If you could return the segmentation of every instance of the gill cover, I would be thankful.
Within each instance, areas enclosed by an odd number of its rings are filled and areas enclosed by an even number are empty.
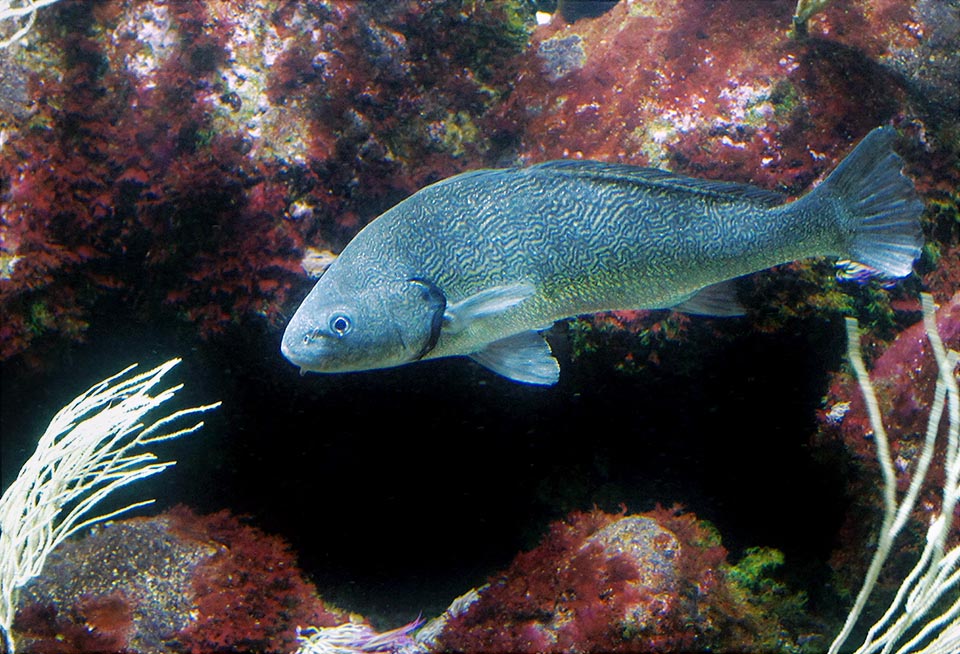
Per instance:
[[[447,303],[444,293],[433,284],[426,280],[414,278],[409,280],[404,291],[407,295],[413,293],[414,321],[423,327],[429,324],[429,329],[425,331],[428,338],[424,339],[412,360],[419,360],[435,347],[439,338],[444,322],[444,317]],[[417,334],[410,334],[411,339]],[[420,329],[422,335],[424,330]]]

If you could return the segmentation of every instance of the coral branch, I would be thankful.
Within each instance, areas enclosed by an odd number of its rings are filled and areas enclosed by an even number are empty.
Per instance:
[[[154,369],[128,379],[122,379],[136,364],[129,367],[94,386],[58,412],[41,438],[35,452],[22,467],[16,479],[0,498],[0,624],[9,654],[15,650],[11,628],[19,588],[41,572],[45,559],[63,541],[84,528],[153,502],[149,500],[134,503],[117,510],[97,515],[91,513],[97,505],[117,490],[137,480],[151,476],[173,465],[174,461],[158,462],[155,453],[134,451],[141,446],[171,439],[197,431],[204,422],[168,433],[156,433],[173,420],[215,408],[219,403],[178,411],[146,427],[141,421],[145,415],[171,399],[182,384],[151,396],[150,391],[180,359],[173,359]]]
[[[0,49],[4,49],[17,42],[29,31],[35,20],[37,10],[43,7],[54,3],[59,0],[0,0],[0,26],[7,27],[6,21],[13,21],[9,24],[14,25],[16,29],[14,33],[4,40],[0,40]]]
[[[877,406],[876,394],[860,355],[859,330],[856,320],[847,318],[848,354],[867,404],[884,480],[885,512],[877,548],[860,592],[843,628],[831,646],[830,653],[838,652],[860,618],[865,604],[872,594],[881,570],[891,553],[893,543],[909,517],[934,455],[945,408],[947,417],[943,491],[940,512],[928,527],[925,546],[915,566],[906,576],[885,613],[870,629],[864,641],[856,651],[860,654],[884,651],[937,653],[955,651],[960,632],[960,600],[952,601],[940,614],[929,617],[960,583],[960,543],[952,540],[954,511],[960,498],[960,394],[955,371],[960,353],[946,350],[938,333],[933,298],[923,293],[922,300],[925,329],[938,366],[939,374],[930,411],[922,455],[918,461],[909,489],[898,502],[896,495],[896,479],[889,460],[887,436]]]

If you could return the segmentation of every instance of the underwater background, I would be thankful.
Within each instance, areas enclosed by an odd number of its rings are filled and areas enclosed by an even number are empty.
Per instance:
[[[903,473],[912,462],[934,372],[918,336],[919,290],[929,290],[941,306],[941,332],[948,346],[960,347],[960,4],[954,0],[832,0],[798,27],[793,0],[627,0],[593,3],[534,1],[62,0],[41,10],[24,40],[0,52],[0,486],[9,486],[54,413],[86,388],[136,361],[148,368],[179,355],[182,407],[223,401],[200,432],[157,448],[177,466],[126,490],[115,505],[157,497],[140,515],[169,515],[156,538],[225,545],[239,557],[230,585],[210,570],[192,579],[195,606],[150,605],[165,618],[148,621],[133,569],[124,593],[56,590],[56,576],[71,576],[69,560],[20,605],[18,651],[294,651],[294,628],[310,617],[337,625],[352,611],[380,632],[440,615],[457,596],[491,582],[483,614],[457,624],[425,651],[579,650],[825,651],[859,587],[879,520],[879,476],[856,387],[844,363],[844,315],[858,317]],[[922,220],[927,244],[912,276],[895,284],[837,282],[831,260],[804,260],[737,281],[746,317],[715,320],[663,311],[604,314],[558,324],[547,335],[562,365],[559,385],[547,389],[513,383],[461,358],[364,373],[303,376],[278,353],[283,327],[326,264],[366,223],[420,187],[466,170],[578,158],[653,166],[696,177],[745,182],[798,197],[831,170],[869,130],[885,123],[898,129],[897,149],[927,208]],[[676,538],[687,556],[666,583],[661,563],[650,564],[648,594],[636,597],[636,575],[575,553],[619,516],[647,515],[663,538]],[[916,545],[937,493],[930,487],[904,554]],[[97,566],[105,551],[77,549],[73,565]],[[647,606],[626,626],[609,621],[624,606]],[[517,598],[550,596],[555,613]],[[537,565],[554,561],[561,589]],[[257,594],[287,599],[261,606]]]

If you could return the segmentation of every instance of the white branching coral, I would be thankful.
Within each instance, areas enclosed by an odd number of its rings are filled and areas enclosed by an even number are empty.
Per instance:
[[[31,29],[35,20],[37,10],[45,6],[53,4],[59,0],[0,0],[0,37],[5,37],[0,42],[0,49],[6,48],[18,41]]]
[[[181,360],[173,359],[150,371],[124,379],[135,364],[95,385],[58,412],[39,441],[36,451],[22,467],[16,479],[0,498],[0,626],[8,654],[15,652],[11,630],[19,588],[39,574],[48,555],[64,540],[95,523],[110,519],[154,501],[145,500],[100,515],[93,510],[117,490],[133,482],[158,473],[173,465],[174,461],[159,461],[156,455],[140,448],[195,432],[204,422],[167,432],[175,422],[185,417],[215,408],[219,403],[177,411],[146,426],[142,421],[147,414],[174,397],[182,384],[151,395],[150,390]]]
[[[794,13],[793,19],[794,31],[795,36],[804,37],[807,32],[807,21],[814,15],[824,10],[831,0],[798,0]]]
[[[948,654],[960,651],[960,544],[956,543],[957,527],[953,524],[954,512],[960,499],[960,394],[956,370],[960,354],[944,347],[937,328],[934,304],[931,296],[923,293],[922,300],[925,330],[938,367],[938,376],[922,451],[913,471],[910,487],[898,497],[896,475],[876,395],[860,353],[860,333],[856,320],[847,318],[848,355],[866,402],[883,480],[884,514],[876,550],[862,587],[842,629],[830,648],[831,654],[839,651],[858,622],[897,537],[909,519],[937,451],[941,424],[946,415],[946,439],[943,464],[944,479],[939,513],[931,520],[926,533],[925,545],[913,569],[907,574],[886,611],[868,631],[856,654],[888,653]]]

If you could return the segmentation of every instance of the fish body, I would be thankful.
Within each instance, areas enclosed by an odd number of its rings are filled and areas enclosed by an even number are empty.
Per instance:
[[[523,168],[481,170],[457,175],[422,189],[377,218],[358,233],[326,271],[289,323],[281,347],[284,356],[304,370],[330,372],[383,368],[429,358],[464,355],[519,382],[555,384],[560,370],[540,332],[562,318],[611,310],[674,308],[695,313],[734,315],[740,312],[727,280],[783,263],[817,255],[853,260],[893,278],[908,275],[923,243],[918,218],[923,209],[911,182],[899,172],[903,161],[891,150],[894,130],[882,128],[872,131],[820,186],[795,202],[785,203],[782,195],[746,185],[693,179],[654,169],[589,161],[560,160]]]

